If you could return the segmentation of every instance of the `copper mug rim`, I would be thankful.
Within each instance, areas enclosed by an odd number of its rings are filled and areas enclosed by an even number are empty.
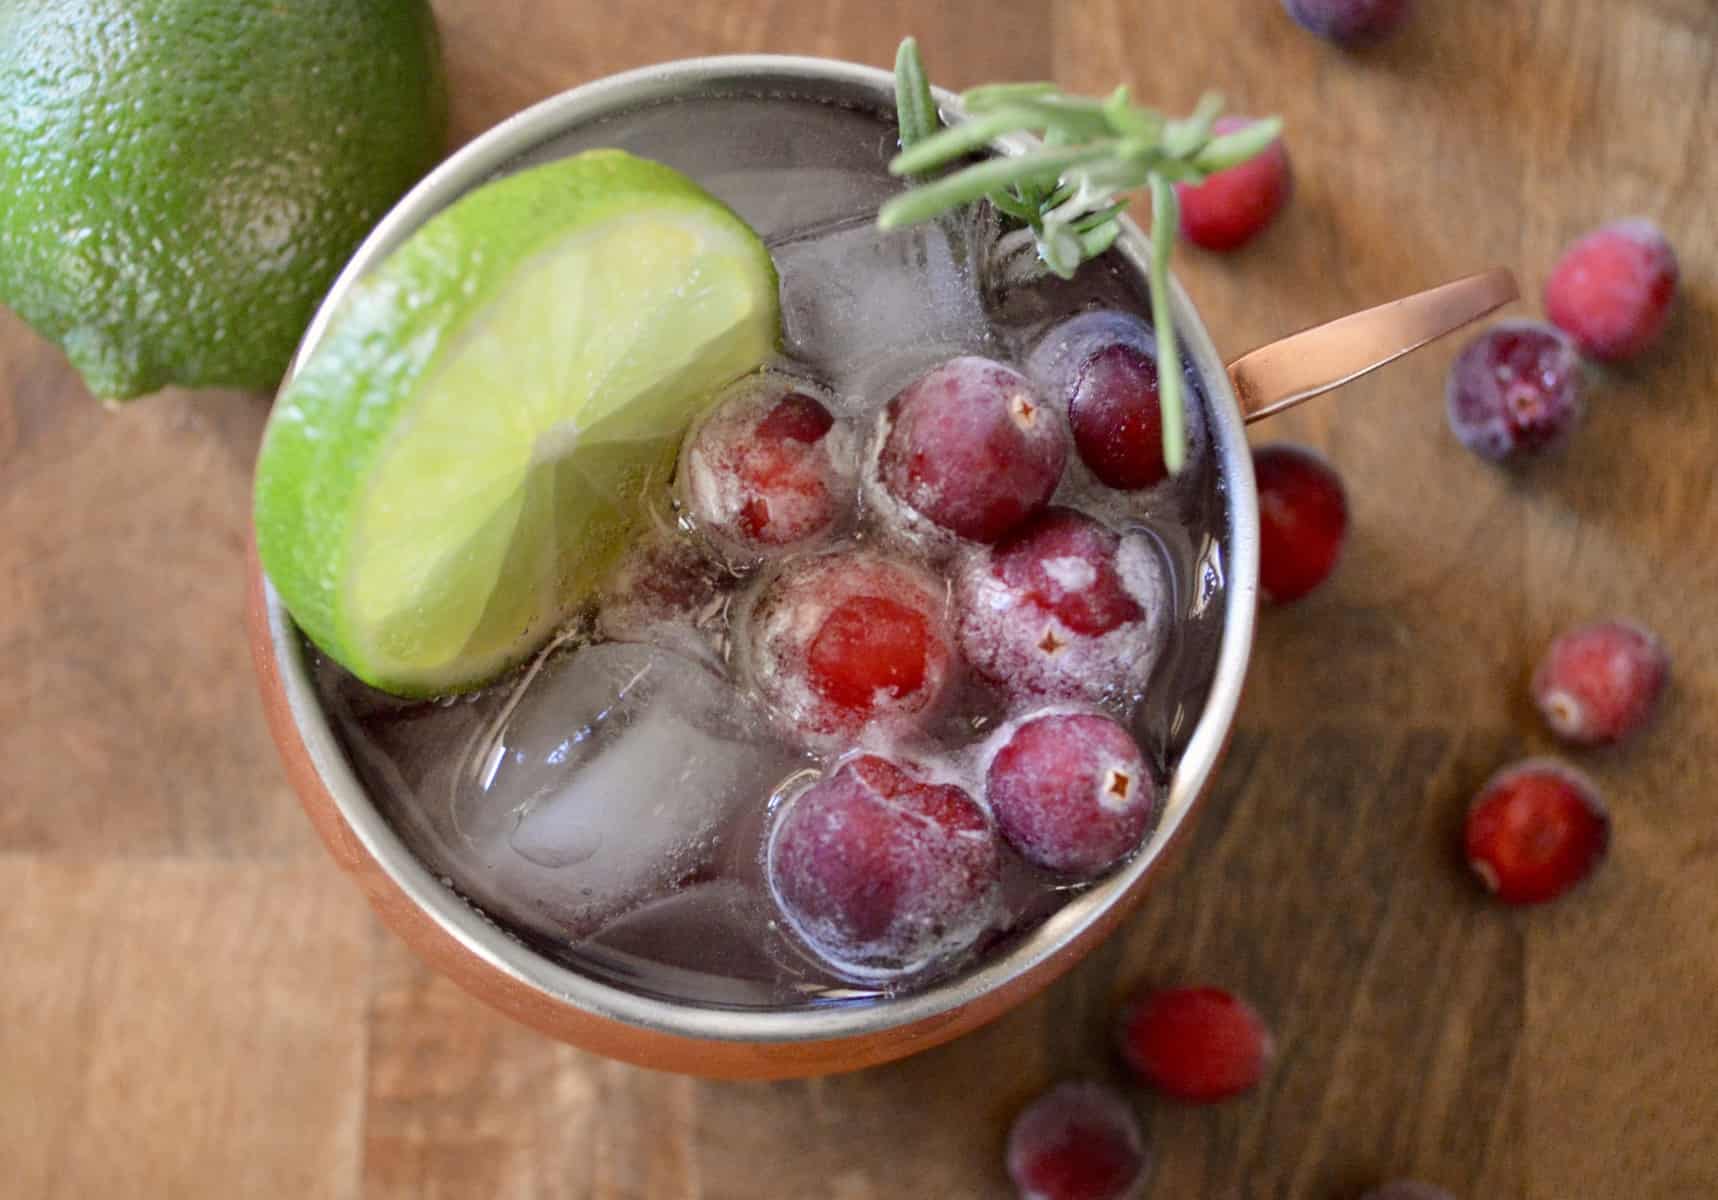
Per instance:
[[[552,1036],[642,1065],[707,1075],[781,1077],[850,1069],[905,1056],[970,1030],[1021,1002],[1059,976],[1122,920],[1207,790],[1233,726],[1254,638],[1258,568],[1258,515],[1250,453],[1231,380],[1199,316],[1178,283],[1173,283],[1174,320],[1205,387],[1212,447],[1225,500],[1223,631],[1210,689],[1173,775],[1159,824],[1148,842],[1122,869],[1080,895],[1017,943],[964,972],[904,996],[844,1004],[757,1010],[702,1006],[632,992],[571,970],[514,940],[439,881],[404,844],[366,794],[318,701],[301,639],[251,550],[248,612],[253,656],[272,733],[305,809],[337,861],[355,876],[386,923],[435,966],[496,1007]],[[598,79],[543,101],[490,129],[452,155],[399,202],[365,240],[325,298],[298,349],[294,370],[320,343],[331,313],[358,279],[430,216],[551,139],[600,117],[675,98],[767,93],[848,102],[892,112],[893,76],[877,68],[813,57],[739,55],[681,60]],[[1127,222],[1116,246],[1144,278],[1150,246],[1138,228]],[[959,99],[939,88],[936,98],[946,116],[960,115]]]

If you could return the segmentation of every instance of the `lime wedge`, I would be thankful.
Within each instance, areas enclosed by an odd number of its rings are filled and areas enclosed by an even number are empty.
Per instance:
[[[766,360],[780,330],[776,277],[765,245],[737,216],[682,175],[654,162],[603,149],[529,169],[477,189],[434,217],[352,288],[331,318],[324,338],[277,399],[258,456],[255,503],[258,545],[264,568],[296,622],[323,650],[367,683],[403,695],[435,695],[478,687],[533,651],[580,605],[642,517],[642,496],[667,480],[684,427],[717,389]]]

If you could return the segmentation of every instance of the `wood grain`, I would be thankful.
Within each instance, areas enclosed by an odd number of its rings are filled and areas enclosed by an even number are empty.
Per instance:
[[[1287,331],[1497,262],[1515,266],[1534,293],[1560,246],[1597,221],[1636,212],[1656,216],[1682,252],[1685,296],[1663,347],[1640,365],[1594,377],[1588,423],[1566,455],[1518,473],[1492,470],[1459,449],[1442,424],[1441,378],[1456,347],[1443,344],[1257,430],[1322,446],[1347,477],[1356,529],[1337,579],[1299,607],[1265,614],[1236,747],[1190,844],[1124,931],[1038,1000],[973,1036],[893,1067],[803,1084],[711,1084],[629,1069],[545,1041],[480,1008],[375,928],[293,807],[253,700],[240,620],[248,476],[266,404],[254,396],[173,393],[113,414],[96,409],[55,350],[0,316],[0,910],[0,1154],[6,1195],[729,1198],[1007,1195],[998,1153],[1009,1118],[1038,1087],[1071,1074],[1119,1079],[1107,1039],[1116,1002],[1138,983],[1209,979],[1249,993],[1275,1026],[1282,1058],[1258,1094],[1218,1109],[1179,1109],[1132,1091],[1156,1154],[1151,1197],[1350,1199],[1385,1176],[1415,1173],[1470,1198],[1718,1195],[1718,784],[1718,484],[1718,231],[1708,200],[1718,183],[1718,10],[1706,0],[1441,0],[1390,45],[1348,56],[1303,35],[1269,2],[1191,5],[1161,0],[745,1],[636,10],[535,0],[438,0],[460,142],[531,102],[598,75],[667,58],[750,49],[826,54],[885,65],[900,33],[916,32],[939,82],[1047,76],[1093,91],[1126,79],[1140,95],[1181,108],[1215,85],[1241,110],[1285,114],[1298,182],[1292,208],[1259,243],[1228,259],[1183,252],[1178,268],[1222,347],[1237,353]],[[1620,610],[1659,627],[1676,655],[1674,692],[1660,725],[1635,747],[1580,760],[1604,785],[1616,825],[1612,859],[1588,888],[1543,912],[1503,913],[1475,894],[1451,848],[1468,795],[1503,760],[1548,747],[1523,697],[1535,653],[1566,623]]]
[[[267,404],[253,395],[171,393],[111,414],[94,405],[58,354],[9,314],[0,313],[0,405],[13,436],[0,468],[0,682],[0,761],[10,766],[0,793],[0,850],[118,857],[166,854],[262,857],[303,854],[302,832],[277,771],[259,771],[272,752],[256,710],[242,623],[244,584],[232,571],[248,526],[250,468]]]
[[[5,1150],[5,1195],[22,1197],[274,1195],[314,1198],[351,1197],[360,1161],[372,929],[366,910],[329,863],[312,860],[290,865],[181,860],[84,862],[0,855],[0,886],[12,901],[0,909],[0,945],[6,948],[6,986],[0,990],[0,1144]]]
[[[1345,1149],[1322,1178],[1285,1156],[1232,1194],[1337,1195],[1341,1170],[1414,1168],[1471,1196],[1717,1195],[1718,1096],[1699,1079],[1718,1066],[1718,904],[1706,884],[1718,867],[1718,789],[1709,773],[1718,725],[1718,579],[1713,558],[1718,233],[1705,202],[1718,172],[1694,147],[1718,145],[1718,9],[1700,3],[1441,4],[1376,52],[1345,56],[1246,6],[1202,7],[1197,38],[1167,4],[1096,1],[1060,10],[1057,76],[1087,88],[1120,78],[1184,104],[1204,85],[1225,87],[1239,107],[1286,116],[1298,187],[1289,216],[1252,247],[1226,260],[1186,253],[1177,267],[1222,346],[1238,352],[1282,332],[1494,263],[1515,265],[1531,298],[1512,315],[1538,315],[1537,291],[1562,245],[1597,222],[1637,212],[1655,216],[1677,244],[1684,267],[1684,300],[1661,349],[1637,366],[1593,376],[1587,424],[1566,455],[1520,472],[1498,472],[1459,450],[1442,424],[1442,376],[1457,346],[1441,345],[1255,430],[1260,440],[1288,437],[1325,448],[1348,479],[1357,529],[1332,586],[1293,610],[1265,614],[1241,725],[1279,746],[1340,728],[1351,745],[1342,756],[1389,808],[1426,808],[1426,844],[1448,846],[1467,796],[1507,752],[1551,750],[1524,698],[1535,655],[1561,627],[1600,615],[1630,613],[1663,631],[1676,652],[1677,690],[1661,725],[1635,748],[1581,758],[1608,794],[1618,831],[1611,863],[1586,893],[1555,909],[1514,915],[1464,904],[1457,877],[1395,876],[1388,905],[1423,929],[1392,961],[1372,961],[1380,946],[1354,943],[1322,987],[1294,999],[1291,1040],[1311,1034],[1327,1006],[1373,1005],[1370,989],[1394,989],[1395,1046],[1423,1023],[1451,1023],[1453,1042],[1504,1089],[1497,1120],[1471,1095],[1439,1116],[1431,1063],[1402,1056],[1355,1075],[1344,1056],[1383,1052],[1364,1019],[1346,1023],[1351,1049],[1318,1066],[1326,1104],[1346,1093],[1360,1106],[1340,1119],[1258,1115],[1268,1136],[1308,1137]],[[1396,774],[1392,749],[1415,727],[1454,746],[1491,744],[1495,750]],[[1269,923],[1241,907],[1205,972]],[[1330,833],[1371,838],[1378,817],[1327,810]],[[1482,994],[1447,972],[1482,970],[1488,956],[1501,979]],[[1303,821],[1328,798],[1314,776],[1299,783]],[[1244,906],[1273,905],[1273,888],[1250,890]],[[1248,982],[1266,994],[1284,982],[1276,972]],[[1288,883],[1291,903],[1317,891]],[[1303,951],[1317,938],[1284,932]],[[1461,1137],[1443,1121],[1477,1123]],[[1173,34],[1175,54],[1151,53]]]

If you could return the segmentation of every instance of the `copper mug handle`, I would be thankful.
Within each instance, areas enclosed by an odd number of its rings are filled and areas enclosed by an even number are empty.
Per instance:
[[[1249,423],[1275,414],[1368,373],[1517,299],[1520,292],[1513,274],[1507,268],[1494,268],[1296,333],[1242,355],[1227,366],[1243,419]]]

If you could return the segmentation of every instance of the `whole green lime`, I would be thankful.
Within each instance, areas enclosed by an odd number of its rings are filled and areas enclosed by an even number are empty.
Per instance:
[[[0,298],[43,335],[59,344],[96,396],[126,399],[173,384],[268,389],[277,384],[316,305],[354,248],[385,210],[435,162],[443,146],[446,105],[435,27],[426,0],[0,0],[0,247]]]

